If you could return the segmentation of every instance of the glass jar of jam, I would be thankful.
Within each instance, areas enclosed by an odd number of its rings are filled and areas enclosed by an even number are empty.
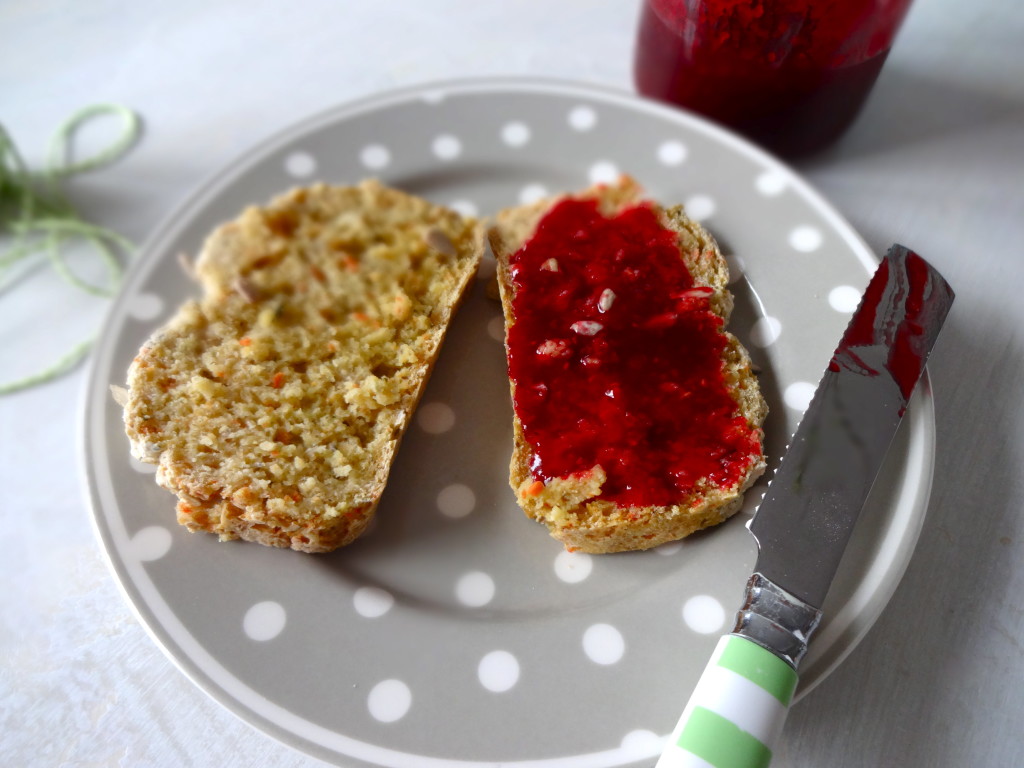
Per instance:
[[[912,0],[643,0],[634,61],[635,85],[641,94],[688,108],[743,134],[769,150],[786,157],[802,156],[822,149],[838,138],[857,116],[880,71]]]

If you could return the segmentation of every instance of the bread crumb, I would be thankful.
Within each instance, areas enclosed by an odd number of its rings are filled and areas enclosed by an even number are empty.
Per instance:
[[[192,390],[203,396],[206,400],[214,400],[224,395],[226,391],[226,386],[200,375],[195,375],[190,378],[190,383]]]

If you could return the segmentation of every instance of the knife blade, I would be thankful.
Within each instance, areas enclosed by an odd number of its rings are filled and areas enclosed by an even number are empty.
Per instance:
[[[850,322],[837,347],[760,506],[747,526],[758,544],[758,557],[732,632],[721,639],[658,762],[657,768],[761,768],[768,765],[798,681],[797,669],[822,614],[821,609],[852,532],[955,296],[945,279],[921,256],[898,244],[893,246],[874,273]]]

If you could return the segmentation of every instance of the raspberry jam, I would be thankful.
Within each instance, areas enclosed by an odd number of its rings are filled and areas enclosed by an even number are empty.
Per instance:
[[[510,258],[514,322],[507,333],[509,375],[515,386],[514,407],[531,450],[531,473],[540,481],[584,472],[600,464],[608,475],[600,497],[629,507],[680,503],[702,477],[719,488],[732,485],[745,473],[753,455],[760,455],[760,435],[743,417],[725,385],[721,355],[727,343],[722,320],[709,309],[710,288],[697,287],[679,254],[675,233],[661,226],[654,209],[642,204],[605,219],[594,201],[565,200],[554,206],[542,220],[532,238]]]
[[[902,416],[916,385],[942,321],[936,319],[940,314],[944,317],[952,300],[952,291],[917,253],[896,245],[881,263],[862,298],[860,308],[845,333],[829,365],[829,370],[837,372],[847,368],[865,376],[881,375],[881,367],[877,367],[878,349],[887,350],[884,368],[898,387],[902,400],[899,412]],[[886,314],[880,314],[880,309],[887,306],[887,297],[898,296],[901,302]]]
[[[736,130],[779,154],[793,158],[820,150],[838,138],[855,119],[872,88],[912,0],[706,0],[697,4],[686,0],[644,0],[639,24],[634,65],[634,80],[640,93],[692,109]]]

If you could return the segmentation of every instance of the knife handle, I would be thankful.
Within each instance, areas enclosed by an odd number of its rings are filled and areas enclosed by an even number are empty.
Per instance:
[[[772,748],[780,734],[797,684],[798,676],[794,668],[767,649],[742,636],[731,634],[721,638],[655,768],[766,768],[771,761]]]

